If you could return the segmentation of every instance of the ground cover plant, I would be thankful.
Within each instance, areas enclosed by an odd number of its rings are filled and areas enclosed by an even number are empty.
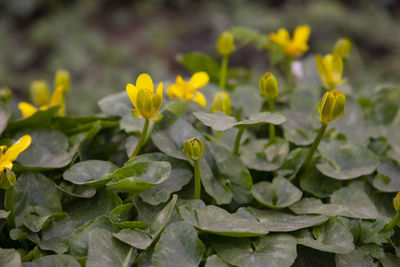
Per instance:
[[[237,26],[223,33],[215,43],[220,59],[196,51],[178,57],[178,61],[193,73],[190,77],[178,76],[175,81],[153,81],[151,74],[141,73],[117,93],[106,97],[97,102],[102,113],[83,117],[69,116],[65,95],[76,89],[71,85],[68,70],[57,70],[52,87],[44,80],[33,81],[30,86],[31,101],[19,102],[19,118],[13,119],[8,103],[13,93],[7,88],[1,89],[0,118],[0,266],[272,266],[400,266],[400,235],[398,227],[400,203],[400,135],[399,87],[389,85],[379,86],[370,95],[349,86],[350,77],[346,77],[346,64],[352,49],[352,41],[340,37],[327,55],[315,55],[314,60],[303,60],[302,56],[309,52],[308,40],[312,30],[306,25],[300,25],[290,33],[284,28],[268,34]],[[243,46],[256,46],[271,64],[256,86],[248,82],[246,68],[229,67],[229,57]]]

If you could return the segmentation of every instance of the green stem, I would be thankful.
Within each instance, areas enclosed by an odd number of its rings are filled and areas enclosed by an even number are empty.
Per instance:
[[[147,134],[147,132],[149,125],[149,120],[147,119],[145,119],[145,121],[142,132],[141,133],[137,144],[135,149],[132,154],[131,153],[130,159],[133,159],[139,152],[142,146],[144,141]]]
[[[307,169],[318,146],[324,134],[326,129],[327,129],[328,123],[322,123],[321,127],[305,159],[297,174],[298,177],[300,177]]]
[[[129,267],[129,263],[131,259],[133,250],[133,247],[131,247],[122,265],[122,267]]]
[[[220,140],[222,132],[223,131],[218,131],[216,137],[217,140]]]
[[[400,214],[398,211],[396,214],[389,223],[385,225],[384,230],[388,231],[389,230],[393,229],[398,223],[398,222],[400,219]]]
[[[271,143],[275,141],[275,125],[271,123],[269,125],[269,140],[270,138],[269,142],[271,142]],[[268,98],[269,110],[272,113],[274,113],[274,99],[270,98],[269,100]]]
[[[224,89],[225,89],[226,85],[226,81],[228,65],[228,55],[224,55],[226,56],[223,56],[221,64],[220,81],[220,87]]]
[[[239,129],[239,131],[237,135],[235,140],[233,152],[235,155],[239,155],[239,149],[242,135],[244,131],[244,129]]]
[[[194,198],[196,199],[200,199],[201,195],[201,184],[200,171],[198,159],[194,161],[194,167],[195,185]]]

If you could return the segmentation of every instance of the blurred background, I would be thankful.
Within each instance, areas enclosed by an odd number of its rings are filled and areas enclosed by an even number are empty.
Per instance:
[[[347,36],[354,43],[350,66],[345,75],[352,86],[373,87],[381,83],[400,83],[400,0],[368,0],[336,1],[320,0],[286,1],[282,0],[256,1],[234,0],[230,1],[170,0],[137,1],[117,0],[0,0],[0,88],[7,85],[15,95],[14,102],[29,99],[28,92],[30,80],[45,79],[51,84],[56,70],[62,68],[71,71],[72,89],[67,98],[68,113],[75,115],[86,115],[98,111],[97,102],[101,97],[113,93],[123,91],[127,82],[134,82],[139,73],[147,72],[157,81],[173,81],[177,74],[190,75],[176,60],[178,55],[196,51],[207,53],[219,61],[215,47],[216,40],[221,32],[235,26],[245,26],[266,34],[285,26],[291,33],[297,25],[306,24],[311,26],[310,50],[305,57],[314,57],[316,53],[328,53],[338,38]],[[259,50],[254,46],[244,46],[231,56],[231,66],[250,68],[256,73],[267,72],[269,64],[266,51]],[[259,76],[252,79],[257,82]]]

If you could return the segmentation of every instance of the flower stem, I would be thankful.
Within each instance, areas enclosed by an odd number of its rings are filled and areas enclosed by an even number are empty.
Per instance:
[[[199,164],[198,160],[194,160],[196,161],[193,161],[194,165],[194,171],[195,181],[195,185],[194,198],[196,199],[200,199],[201,193],[201,184],[200,171]]]
[[[135,149],[132,154],[131,153],[130,159],[133,159],[139,152],[142,146],[144,141],[147,134],[147,132],[149,125],[149,120],[147,119],[145,119],[145,121],[142,132],[141,133],[137,144]]]
[[[385,225],[384,230],[388,231],[389,230],[393,229],[396,226],[400,219],[400,214],[398,211],[396,214],[389,223]]]
[[[239,131],[237,135],[235,140],[233,152],[235,155],[239,155],[239,149],[242,135],[244,131],[244,129],[239,129]]]
[[[226,55],[222,57],[221,67],[220,78],[220,87],[224,89],[225,89],[226,85],[226,81],[228,65],[228,55]]]
[[[299,177],[306,171],[318,146],[324,134],[326,129],[327,129],[328,123],[322,123],[319,131],[305,159],[298,172],[297,175]]]
[[[223,131],[217,131],[216,138],[218,140],[220,140],[222,132]]]
[[[269,125],[269,142],[271,143],[275,141],[275,125],[271,123]],[[268,99],[269,111],[272,113],[274,113],[274,99],[272,98],[270,98]]]

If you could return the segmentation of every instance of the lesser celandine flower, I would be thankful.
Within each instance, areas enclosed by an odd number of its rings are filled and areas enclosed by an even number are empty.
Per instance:
[[[199,161],[201,158],[204,152],[204,142],[201,140],[197,138],[191,138],[193,139],[189,139],[184,142],[184,152],[187,158],[188,158],[193,161],[194,165],[195,187],[194,198],[196,199],[200,199],[201,193],[201,181],[200,174]]]
[[[209,81],[209,75],[205,72],[198,72],[194,73],[189,81],[184,81],[181,76],[177,76],[175,84],[170,85],[167,89],[167,94],[170,98],[189,101],[193,101],[204,107],[207,104],[205,96],[202,93],[197,91],[199,89],[205,86]]]
[[[13,160],[14,162],[22,151],[26,150],[30,146],[31,142],[31,137],[28,135],[24,135],[15,143],[9,148],[5,146],[0,146],[0,188],[7,189],[10,185],[14,185],[16,181],[15,176],[11,171],[13,167]]]
[[[67,94],[70,90],[70,76],[68,71],[61,69],[56,72],[56,73],[54,81],[55,87],[56,88],[60,86],[60,85],[64,86],[64,90]]]
[[[275,76],[269,72],[267,72],[260,78],[259,82],[260,94],[264,97],[268,99],[269,110],[272,114],[274,111],[274,99],[278,96],[279,92],[278,85]],[[273,124],[269,124],[269,141],[274,143],[275,139],[275,125]]]
[[[232,110],[231,101],[228,93],[223,91],[219,91],[221,92],[217,92],[214,97],[212,106],[211,107],[211,111],[213,112],[220,111],[224,113],[229,116],[230,115],[232,114]]]
[[[223,56],[229,55],[233,52],[234,46],[234,37],[230,32],[226,31],[219,36],[219,37],[216,45],[218,53]]]
[[[308,42],[309,37],[311,31],[309,25],[304,25],[302,26],[298,26],[295,30],[292,38],[287,30],[283,28],[279,29],[277,33],[271,33],[269,36],[270,41],[276,44],[280,47],[284,54],[288,56],[293,58],[298,57],[305,53],[309,49]]]
[[[139,152],[147,134],[149,124],[149,120],[158,121],[162,118],[162,115],[158,113],[159,109],[160,109],[162,104],[163,90],[163,84],[161,81],[155,90],[154,89],[153,81],[149,75],[144,73],[145,74],[140,74],[136,81],[136,85],[130,84],[130,83],[126,85],[126,90],[129,97],[132,103],[135,108],[131,113],[136,117],[146,119],[136,147],[131,156],[131,158],[135,157]]]
[[[319,144],[330,122],[334,120],[339,119],[343,114],[345,110],[345,94],[337,90],[333,90],[325,93],[321,101],[318,105],[318,109],[320,116],[321,126],[317,135],[306,157],[297,174],[299,177],[306,171]]]
[[[328,54],[323,57],[320,55],[316,55],[316,62],[318,71],[324,87],[331,90],[344,83],[345,82],[342,78],[343,68],[343,62],[342,57],[338,54]]]
[[[335,44],[333,51],[335,55],[336,54],[337,54],[344,58],[348,57],[351,52],[352,48],[352,42],[347,38],[340,38]]]

